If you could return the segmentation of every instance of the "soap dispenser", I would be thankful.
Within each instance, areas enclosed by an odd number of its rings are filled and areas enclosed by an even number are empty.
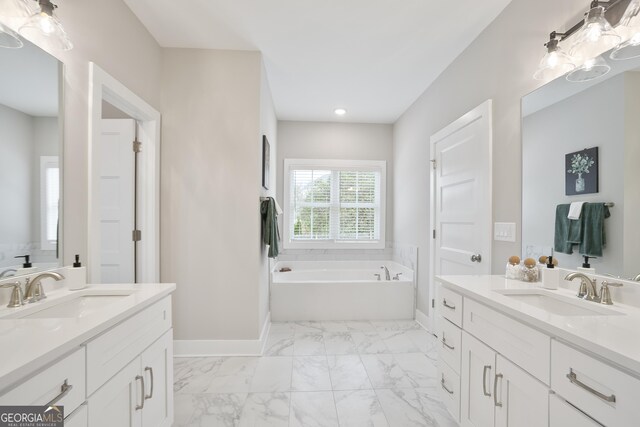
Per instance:
[[[20,258],[24,258],[25,260],[21,268],[18,268],[15,274],[16,276],[32,274],[37,272],[37,267],[33,267],[31,262],[30,261],[30,255],[26,254],[28,255],[17,256],[15,257],[16,259]]]
[[[559,270],[555,268],[554,262],[553,255],[550,255],[547,260],[546,268],[542,269],[542,287],[546,289],[556,290],[559,286],[560,276]]]
[[[80,290],[86,288],[87,285],[86,280],[86,267],[83,267],[80,261],[80,257],[77,253],[75,256],[75,261],[71,267],[67,267],[66,282],[69,290]]]
[[[591,266],[589,263],[589,259],[592,258],[596,258],[594,257],[590,257],[586,255],[583,255],[584,259],[584,261],[581,267],[577,267],[577,270],[583,272],[587,274],[595,274],[595,268],[591,268]]]

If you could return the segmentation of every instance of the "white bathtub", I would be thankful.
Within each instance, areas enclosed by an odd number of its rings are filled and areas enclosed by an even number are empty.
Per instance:
[[[277,321],[322,320],[369,320],[414,319],[414,272],[398,263],[387,261],[291,261],[276,263],[271,275],[271,320]],[[381,266],[386,266],[389,270],[391,279],[399,272],[399,280],[385,280],[385,273]],[[291,268],[290,272],[281,272],[281,268]],[[376,274],[382,275],[379,281]]]

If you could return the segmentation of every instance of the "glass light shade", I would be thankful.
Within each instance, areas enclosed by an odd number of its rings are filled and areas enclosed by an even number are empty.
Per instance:
[[[572,36],[573,43],[568,53],[573,57],[587,60],[596,57],[618,45],[621,41],[621,38],[606,19],[604,7],[599,6],[590,10],[585,19],[584,25]]]
[[[1,23],[0,24],[0,48],[11,48],[15,49],[23,47],[23,43],[18,34],[12,30]]]
[[[540,62],[538,69],[534,74],[534,79],[544,81],[550,81],[571,71],[576,67],[572,60],[557,44],[557,40],[551,40],[548,45],[548,51],[544,56]]]
[[[31,16],[23,26],[18,30],[21,34],[30,39],[41,41],[49,47],[62,50],[71,50],[73,46],[61,24],[55,16],[39,11]]]
[[[629,5],[624,14],[617,29],[618,32],[622,37],[626,41],[618,46],[610,55],[611,59],[618,60],[622,60],[640,57],[640,0],[632,0]]]
[[[13,18],[25,18],[30,16],[37,11],[38,7],[37,8],[38,3],[34,1],[30,0],[2,0],[2,5],[0,5],[0,16],[8,17]]]
[[[612,69],[601,56],[597,56],[597,57],[586,60],[582,65],[569,73],[566,78],[570,82],[575,82],[577,83],[590,81],[601,77],[607,74]]]

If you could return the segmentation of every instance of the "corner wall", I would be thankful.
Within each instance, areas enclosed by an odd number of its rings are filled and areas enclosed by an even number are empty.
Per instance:
[[[394,241],[408,245],[417,245],[419,249],[418,309],[425,313],[429,312],[429,225],[430,221],[429,198],[430,187],[429,168],[429,137],[489,98],[493,100],[493,222],[516,222],[518,237],[521,229],[521,131],[520,98],[542,84],[531,78],[544,52],[543,43],[547,41],[550,32],[567,28],[576,23],[588,4],[580,0],[552,1],[513,0],[496,19],[438,78],[415,102],[394,125]],[[492,269],[495,274],[501,272],[508,257],[521,252],[521,238],[514,243],[492,242]]]

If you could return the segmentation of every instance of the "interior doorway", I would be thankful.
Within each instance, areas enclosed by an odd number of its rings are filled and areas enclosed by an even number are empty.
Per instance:
[[[92,62],[90,66],[89,125],[89,206],[88,279],[90,283],[150,283],[159,281],[159,185],[160,113]]]

